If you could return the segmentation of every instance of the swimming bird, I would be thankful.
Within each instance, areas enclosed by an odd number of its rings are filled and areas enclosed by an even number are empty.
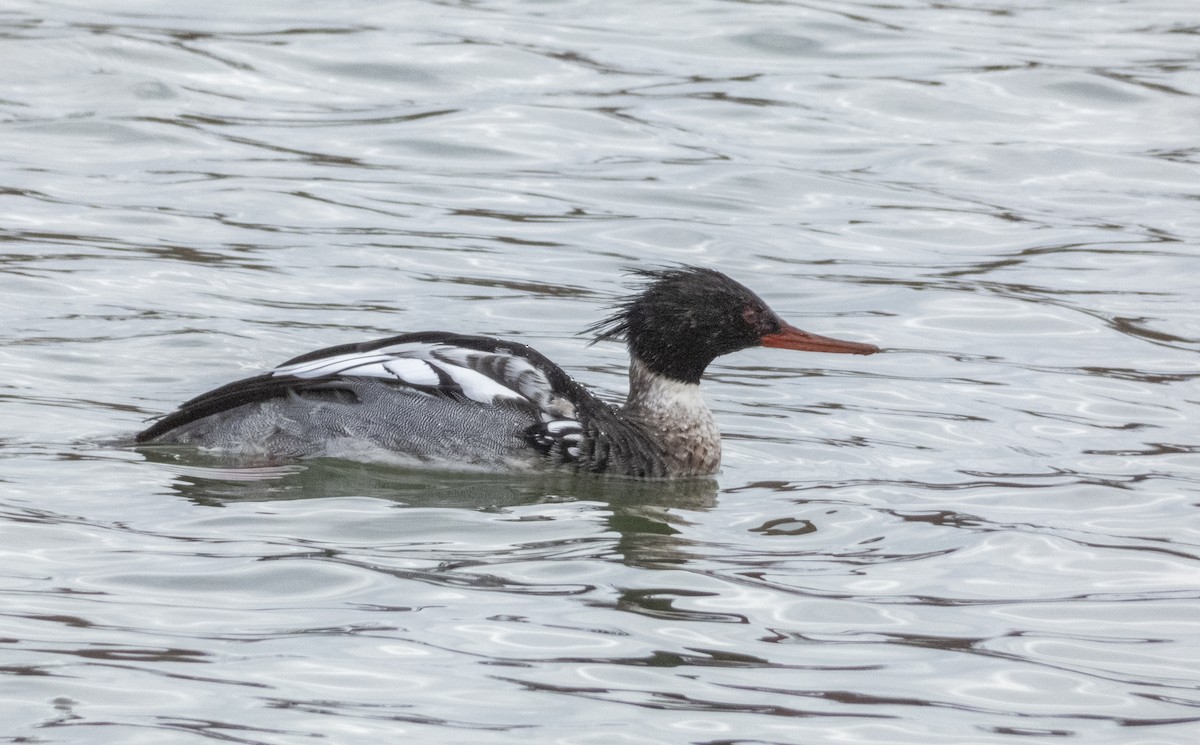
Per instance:
[[[698,388],[703,372],[716,357],[754,346],[829,353],[874,354],[878,347],[810,334],[786,323],[752,291],[717,270],[687,265],[631,271],[643,281],[639,291],[619,301],[609,316],[588,328],[597,341],[625,341],[631,358],[628,397],[620,407],[605,403],[542,354],[525,345],[489,337],[429,331],[331,347],[301,355],[268,372],[219,387],[190,400],[135,436],[142,445],[185,445],[274,460],[325,456],[398,462],[402,465],[495,471],[558,470],[637,478],[684,478],[709,476],[720,468],[721,442],[716,423]]]

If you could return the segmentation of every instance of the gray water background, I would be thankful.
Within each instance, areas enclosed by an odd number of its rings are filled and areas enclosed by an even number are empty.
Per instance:
[[[68,3],[15,1],[0,10],[0,742],[36,743],[854,744],[1195,743],[1200,726],[1198,245],[1200,241],[1200,9],[1192,0],[1064,2],[662,2]],[[751,350],[718,361],[704,386],[726,438],[725,469],[712,483],[679,487],[420,473],[340,462],[251,470],[106,446],[189,396],[318,347],[428,328],[491,334],[529,342],[614,401],[624,390],[624,350],[577,335],[622,290],[621,268],[673,262],[715,266],[751,286],[797,326],[888,348],[869,359]]]

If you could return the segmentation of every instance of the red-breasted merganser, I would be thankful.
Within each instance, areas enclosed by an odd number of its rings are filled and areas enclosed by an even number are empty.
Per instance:
[[[712,475],[719,468],[721,444],[716,424],[698,389],[702,373],[716,357],[756,345],[806,351],[873,355],[878,347],[809,334],[786,323],[750,290],[716,270],[683,266],[632,271],[647,281],[640,292],[619,302],[610,316],[589,328],[596,340],[625,340],[631,357],[629,394],[623,407],[604,403],[550,360],[528,346],[493,338],[432,331],[410,333],[362,343],[341,345],[301,355],[264,374],[225,385],[188,401],[136,436],[140,444],[187,445],[273,459],[328,456],[393,461],[416,466],[502,470],[550,469],[640,478],[685,478]]]

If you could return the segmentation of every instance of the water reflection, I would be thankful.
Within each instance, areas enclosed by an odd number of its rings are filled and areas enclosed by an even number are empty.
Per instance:
[[[554,474],[527,475],[454,473],[408,469],[331,459],[319,459],[279,466],[245,467],[234,459],[169,448],[146,448],[141,450],[146,459],[173,474],[170,490],[202,506],[219,506],[236,502],[324,499],[333,496],[365,497],[386,500],[408,508],[446,508],[470,510],[499,511],[530,505],[581,502],[596,503],[606,508],[605,527],[616,539],[611,548],[599,549],[601,558],[613,552],[632,566],[654,566],[686,563],[690,555],[688,541],[679,537],[678,526],[689,523],[688,513],[709,510],[716,504],[718,489],[716,480],[643,481]]]
[[[238,459],[203,453],[192,449],[155,447],[138,449],[148,463],[153,463],[175,475],[170,489],[201,504],[219,504],[223,501],[249,501],[326,498],[332,496],[361,496],[384,499],[415,507],[496,508],[564,499],[597,501],[612,505],[674,507],[685,510],[703,510],[714,506],[718,486],[715,479],[660,481],[585,477],[566,474],[520,474],[453,472],[399,468],[391,466],[334,459],[313,459],[291,464],[266,466],[244,466]]]

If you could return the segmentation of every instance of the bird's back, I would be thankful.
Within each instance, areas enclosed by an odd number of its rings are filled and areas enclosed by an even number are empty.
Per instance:
[[[138,435],[139,443],[192,445],[229,452],[276,457],[334,456],[380,459],[428,465],[511,469],[544,464],[547,459],[568,462],[580,455],[583,425],[579,420],[589,412],[608,410],[555,365],[527,346],[487,338],[424,331],[360,344],[333,347],[297,357],[270,372],[230,384],[194,398]]]

